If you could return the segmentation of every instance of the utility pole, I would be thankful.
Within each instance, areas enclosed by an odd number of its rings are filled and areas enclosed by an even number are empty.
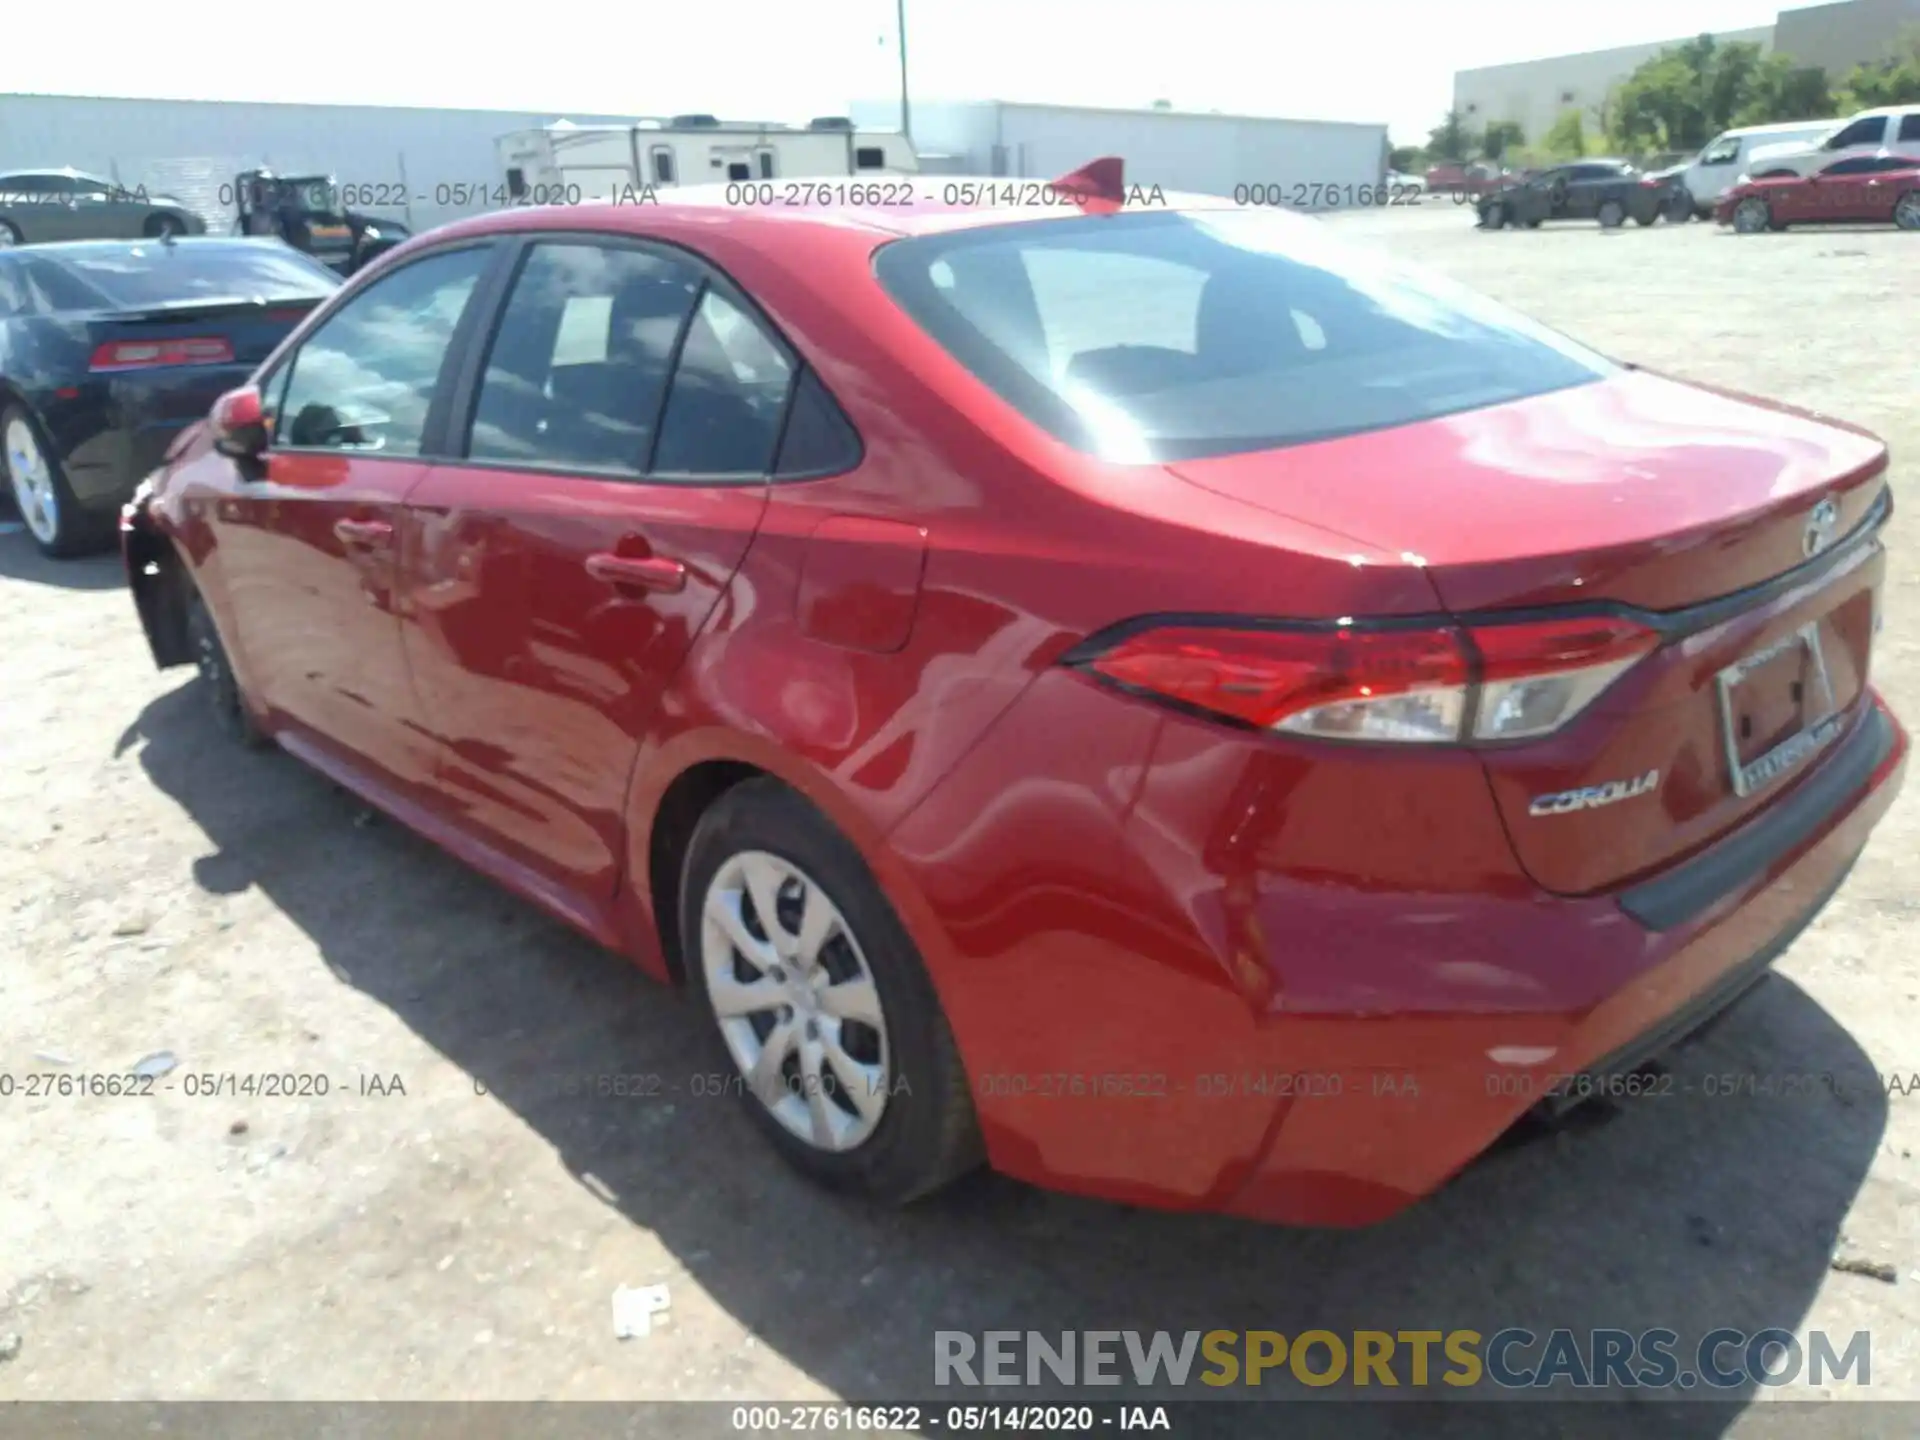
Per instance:
[[[908,77],[908,66],[905,0],[896,0],[896,7],[900,77],[900,124],[903,138],[911,142],[911,128]]]

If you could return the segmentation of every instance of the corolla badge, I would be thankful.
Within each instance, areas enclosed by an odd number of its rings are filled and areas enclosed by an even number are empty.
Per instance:
[[[1819,502],[1809,514],[1802,538],[1803,557],[1811,558],[1830,546],[1836,538],[1839,526],[1839,509],[1835,499],[1827,498]]]
[[[1530,803],[1529,814],[1536,817],[1566,814],[1610,805],[1651,792],[1659,785],[1659,771],[1651,770],[1636,778],[1612,781],[1605,784],[1535,797]]]

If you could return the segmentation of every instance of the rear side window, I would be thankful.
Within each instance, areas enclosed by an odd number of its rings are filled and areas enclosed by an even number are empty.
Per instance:
[[[60,261],[91,289],[99,292],[116,308],[140,308],[172,302],[221,299],[275,300],[324,296],[341,285],[340,276],[281,243],[196,242],[190,240],[168,244],[153,242],[63,252]]]
[[[407,457],[420,455],[428,414],[456,328],[492,251],[484,246],[426,256],[380,278],[326,319],[295,353],[274,432],[278,444],[303,449],[339,449]]]
[[[863,451],[858,434],[833,398],[810,370],[800,375],[784,431],[775,468],[776,479],[800,479],[843,473],[858,466]]]
[[[1897,143],[1920,142],[1920,113],[1911,113],[1901,118],[1897,135]]]
[[[686,335],[661,424],[660,442],[651,468],[664,478],[677,475],[717,477],[765,476],[771,468],[795,368],[787,353],[744,308],[717,288],[706,289]]]
[[[1142,463],[1248,452],[1418,422],[1594,381],[1617,369],[1602,357],[1455,284],[1336,238],[1323,223],[1271,209],[1072,218],[975,229],[892,242],[880,251],[875,264],[882,285],[915,321],[1009,404],[1058,439],[1106,459]]]
[[[653,251],[585,242],[535,244],[516,279],[487,357],[466,451],[474,459],[638,477],[644,473],[677,344],[700,292],[701,276],[691,265]]]

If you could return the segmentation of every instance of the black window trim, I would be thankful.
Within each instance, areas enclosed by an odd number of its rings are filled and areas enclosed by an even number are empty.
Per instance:
[[[597,229],[556,227],[488,237],[502,242],[503,255],[492,277],[485,277],[461,324],[484,313],[484,328],[478,334],[454,337],[456,346],[466,342],[461,364],[453,379],[445,420],[444,451],[432,457],[438,462],[478,470],[512,471],[630,485],[730,488],[793,483],[850,473],[866,460],[866,441],[824,379],[813,371],[822,396],[835,407],[856,443],[851,462],[828,469],[775,475],[801,385],[801,374],[813,369],[774,320],[724,268],[688,246],[663,238]],[[482,459],[465,455],[487,361],[504,319],[512,288],[534,247],[542,243],[578,244],[583,242],[654,253],[692,267],[699,281],[691,306],[669,353],[669,365],[642,470],[638,475],[519,459]],[[711,472],[659,471],[653,468],[663,422],[689,331],[709,290],[714,290],[758,324],[791,365],[791,379],[767,464],[762,472]]]
[[[268,362],[249,382],[265,399],[283,368],[289,375],[314,335],[357,298],[384,281],[427,260],[467,250],[497,250],[482,270],[448,345],[429,405],[418,452],[406,456],[331,447],[285,445],[278,443],[279,415],[275,415],[275,442],[267,452],[272,455],[350,456],[360,460],[418,464],[447,460],[442,437],[445,428],[446,408],[453,395],[449,387],[450,359],[459,353],[486,296],[488,284],[499,267],[498,237],[489,235],[447,242],[409,256],[404,262],[382,269],[370,283],[345,286],[324,302],[327,315],[309,318],[314,327],[283,355]]]

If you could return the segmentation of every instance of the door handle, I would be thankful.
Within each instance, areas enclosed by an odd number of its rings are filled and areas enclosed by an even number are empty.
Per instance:
[[[686,581],[686,566],[680,561],[662,557],[632,557],[603,552],[590,555],[585,562],[586,571],[596,579],[618,588],[625,587],[664,593],[677,593],[684,589]]]
[[[389,548],[393,539],[393,527],[388,522],[344,519],[334,523],[333,532],[344,545],[371,548]]]

